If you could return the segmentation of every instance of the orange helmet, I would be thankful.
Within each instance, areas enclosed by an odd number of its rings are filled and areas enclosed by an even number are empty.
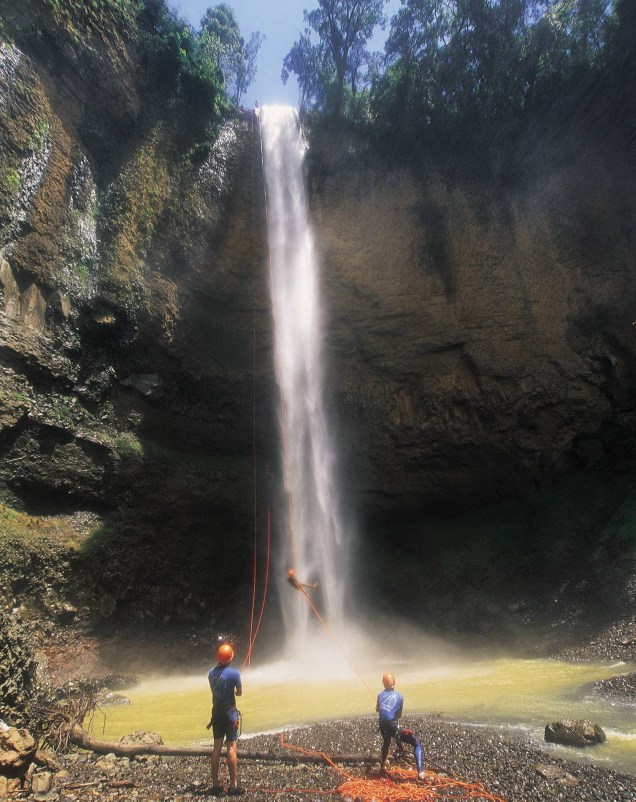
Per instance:
[[[229,643],[224,643],[218,647],[217,656],[218,663],[223,665],[227,665],[231,662],[234,657],[234,651],[232,647]]]
[[[385,689],[393,688],[395,684],[395,679],[392,674],[387,672],[383,675],[382,680],[383,685]]]
[[[295,577],[295,573],[294,569],[289,569],[288,572],[288,578],[292,579]]]

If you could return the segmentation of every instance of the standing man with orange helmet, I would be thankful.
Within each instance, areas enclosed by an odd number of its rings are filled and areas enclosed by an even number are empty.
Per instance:
[[[245,793],[245,789],[239,786],[237,780],[237,754],[236,747],[238,736],[239,716],[235,696],[242,696],[242,685],[240,671],[229,666],[235,654],[230,643],[223,643],[217,650],[217,665],[209,671],[208,677],[213,701],[211,723],[214,741],[212,756],[212,795],[219,796],[224,790],[219,781],[219,767],[222,747],[225,739],[226,747],[226,756],[230,779],[229,795],[240,795]]]
[[[420,740],[411,729],[401,727],[399,721],[403,711],[404,698],[402,694],[395,690],[395,679],[393,675],[387,672],[382,679],[384,690],[378,694],[376,708],[379,715],[379,729],[383,739],[381,758],[381,771],[386,771],[386,765],[392,736],[400,743],[407,743],[413,746],[419,779],[423,780],[422,748]]]

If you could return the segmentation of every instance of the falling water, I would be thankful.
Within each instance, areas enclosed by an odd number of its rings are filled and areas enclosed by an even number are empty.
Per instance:
[[[261,122],[267,201],[269,246],[271,263],[271,287],[275,328],[277,375],[281,399],[280,420],[283,468],[288,506],[288,536],[282,536],[278,575],[281,579],[280,595],[290,652],[306,651],[309,641],[316,643],[315,623],[308,603],[286,583],[286,570],[293,567],[302,582],[318,582],[318,589],[309,591],[331,629],[337,633],[342,631],[349,563],[349,545],[342,521],[335,474],[335,453],[324,401],[323,323],[321,314],[319,265],[309,218],[305,181],[304,160],[307,149],[296,111],[290,107],[268,106],[261,111]]]

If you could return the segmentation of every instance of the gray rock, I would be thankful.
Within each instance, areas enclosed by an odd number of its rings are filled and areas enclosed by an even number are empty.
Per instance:
[[[596,723],[585,720],[573,720],[566,719],[549,723],[545,728],[545,741],[569,746],[584,747],[606,742],[606,735],[600,726]]]
[[[539,763],[534,767],[537,774],[547,780],[557,781],[560,785],[576,785],[579,781],[562,767],[554,764],[543,764]]]
[[[33,793],[47,794],[50,791],[53,777],[52,773],[47,771],[43,771],[34,774],[31,781]]]

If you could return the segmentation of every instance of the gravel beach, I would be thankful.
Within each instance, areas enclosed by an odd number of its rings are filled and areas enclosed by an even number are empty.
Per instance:
[[[636,802],[636,777],[581,763],[561,760],[531,745],[523,735],[513,731],[449,723],[433,718],[409,718],[405,723],[417,730],[424,745],[425,767],[444,772],[456,779],[481,783],[490,794],[507,802],[544,802],[549,799],[569,802]],[[162,802],[211,802],[209,762],[207,758],[143,758],[135,760],[84,754],[62,756],[64,771],[56,776],[52,790],[47,793],[19,797],[52,802],[80,802],[91,800]],[[342,798],[336,791],[345,778],[329,766],[241,760],[239,766],[240,784],[246,788],[246,798],[260,802],[273,799],[306,801],[314,799]],[[328,722],[296,729],[286,734],[287,742],[314,750],[378,755],[380,744],[375,716],[336,722]],[[278,735],[261,735],[241,741],[239,748],[259,751],[280,750]],[[377,776],[378,761],[367,769],[359,767],[345,769],[351,774]]]

